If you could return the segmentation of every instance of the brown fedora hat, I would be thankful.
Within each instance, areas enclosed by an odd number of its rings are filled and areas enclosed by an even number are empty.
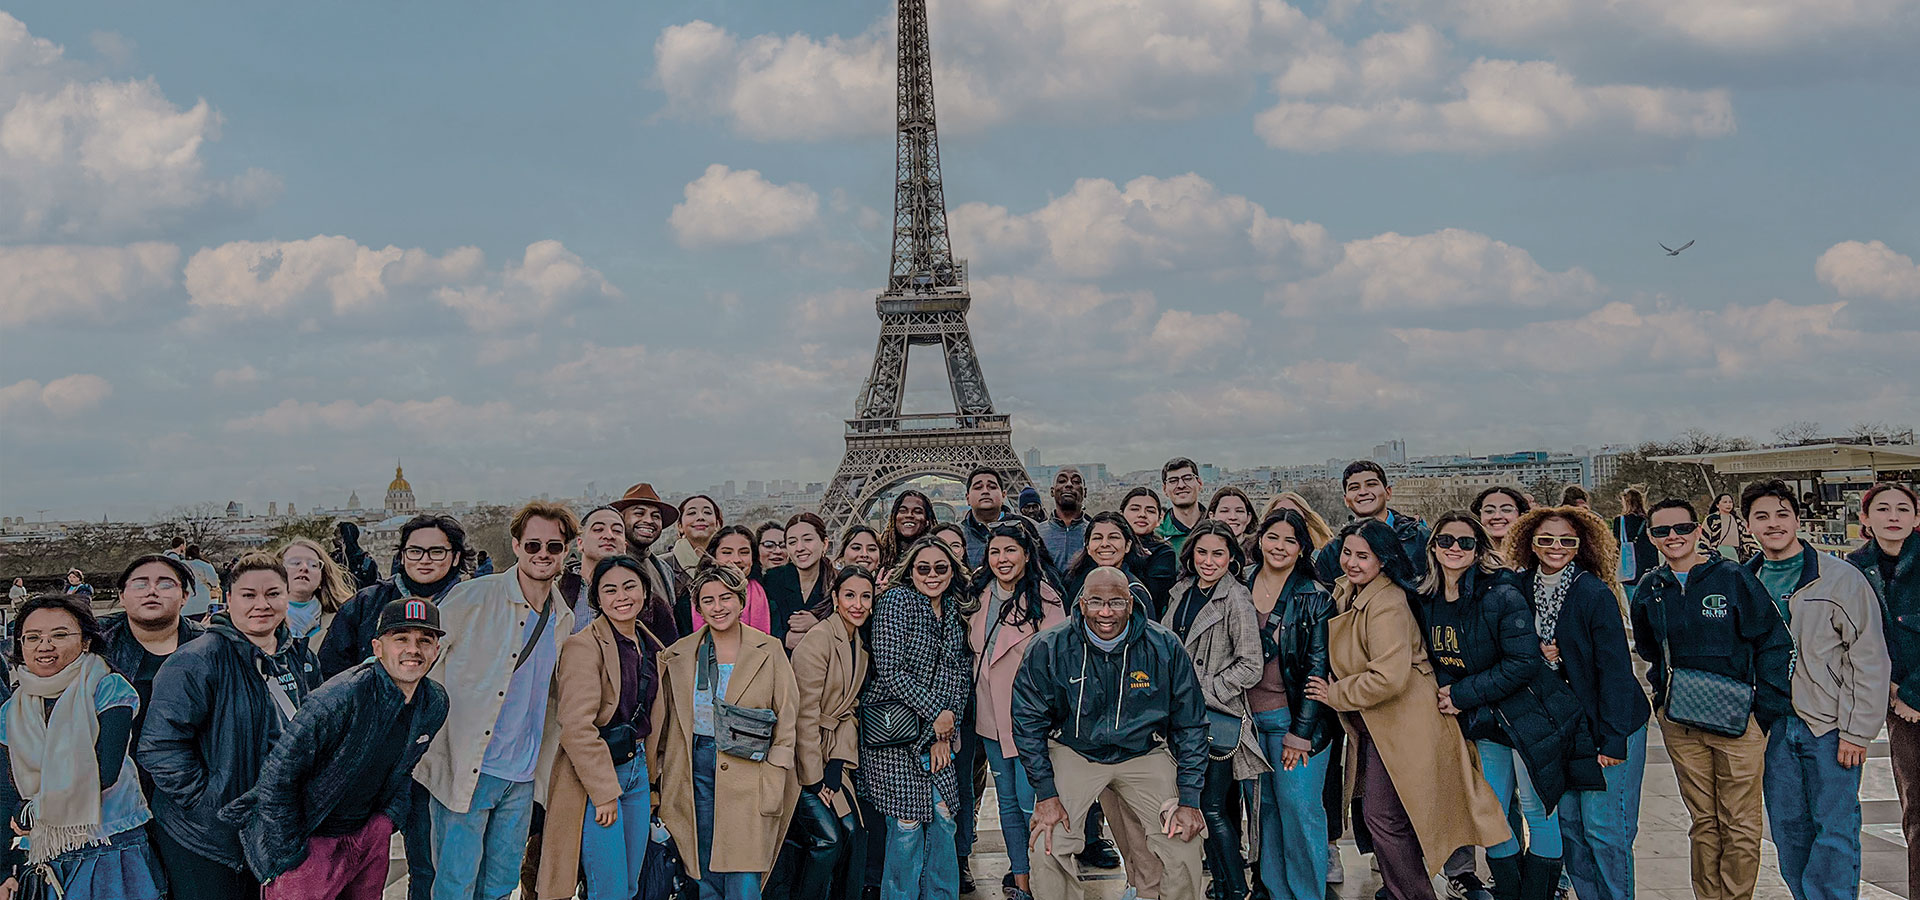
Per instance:
[[[622,498],[608,505],[623,512],[627,509],[640,504],[652,505],[660,511],[662,518],[662,528],[673,525],[678,519],[678,510],[661,499],[650,483],[641,482],[628,488]]]

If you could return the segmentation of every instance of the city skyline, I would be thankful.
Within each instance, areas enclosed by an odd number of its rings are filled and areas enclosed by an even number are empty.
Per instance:
[[[829,479],[872,347],[874,298],[886,270],[893,88],[890,3],[584,4],[514,13],[442,4],[232,10],[216,4],[8,2],[0,28],[0,513],[32,519],[44,508],[86,519],[227,497],[329,507],[403,456],[423,500],[563,494],[646,479],[680,492],[728,480]],[[1363,453],[1390,435],[1438,453],[1641,442],[1696,427],[1761,439],[1789,420],[1913,422],[1920,414],[1909,371],[1920,323],[1915,112],[1920,9],[1770,0],[1764,17],[1688,15],[1689,4],[1547,5],[1521,22],[1484,3],[1332,2],[946,2],[931,7],[954,249],[971,264],[978,357],[1016,446],[1137,471],[1179,454],[1235,468]],[[946,386],[908,377],[908,410],[936,412]]]

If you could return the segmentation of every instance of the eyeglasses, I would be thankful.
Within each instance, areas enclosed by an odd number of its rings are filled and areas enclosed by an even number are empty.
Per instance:
[[[1181,485],[1198,484],[1200,480],[1198,476],[1193,474],[1187,474],[1183,475],[1165,478],[1163,483],[1167,485]]]
[[[785,545],[783,541],[769,540],[763,540],[758,545],[763,549],[778,549]]]
[[[1694,534],[1698,529],[1698,522],[1684,522],[1670,525],[1649,526],[1647,530],[1649,535],[1654,538],[1665,538],[1676,534],[1682,536]]]
[[[416,561],[423,559],[437,562],[444,561],[452,552],[451,548],[445,547],[430,547],[409,546],[403,549],[403,553],[406,559]],[[534,542],[529,542],[528,553],[538,552],[534,547]],[[556,542],[549,542],[549,547],[554,546]],[[563,549],[565,544],[559,544]],[[550,552],[559,552],[557,549]]]
[[[1082,600],[1083,607],[1090,612],[1117,612],[1125,610],[1131,603],[1131,599],[1105,599],[1087,598]]]
[[[57,630],[50,633],[36,631],[26,632],[21,635],[21,644],[39,644],[49,642],[64,642],[82,637],[80,632],[68,630]]]
[[[914,566],[914,572],[921,576],[943,576],[949,574],[951,568],[949,564],[944,562],[937,563],[919,563]]]
[[[1577,536],[1534,535],[1532,543],[1535,548],[1548,549],[1556,547],[1567,549],[1577,549],[1581,544],[1581,539]]]
[[[292,570],[296,569],[305,570],[317,570],[321,568],[321,564],[316,560],[311,560],[303,558],[287,559],[284,563],[285,568]]]
[[[1456,547],[1464,551],[1471,552],[1477,549],[1479,543],[1477,538],[1472,536],[1459,537],[1449,534],[1440,534],[1432,537],[1432,544],[1441,549],[1452,549]]]
[[[129,593],[142,593],[150,589],[156,592],[164,593],[179,590],[182,586],[181,582],[172,578],[162,577],[157,579],[142,577],[129,580],[126,588]]]
[[[567,546],[565,542],[557,540],[549,540],[543,544],[537,540],[529,540],[522,543],[521,547],[523,551],[529,555],[535,555],[540,553],[544,547],[545,552],[550,555],[559,555],[565,552]]]

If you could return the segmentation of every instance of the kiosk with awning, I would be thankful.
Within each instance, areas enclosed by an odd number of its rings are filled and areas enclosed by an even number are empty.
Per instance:
[[[1860,495],[1878,481],[1894,480],[1912,483],[1920,469],[1920,445],[1825,442],[1799,446],[1651,457],[1653,462],[1699,465],[1725,475],[1749,476],[1747,482],[1761,477],[1795,475],[1796,491],[1811,491],[1820,502],[1803,523],[1812,541],[1832,546],[1846,546],[1856,542]]]

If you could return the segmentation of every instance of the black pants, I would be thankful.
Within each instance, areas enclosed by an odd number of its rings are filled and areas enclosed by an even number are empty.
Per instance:
[[[782,884],[768,883],[767,897],[771,900],[789,896],[798,900],[827,900],[834,897],[859,899],[864,881],[867,838],[855,815],[839,816],[812,792],[803,790],[782,853],[786,858],[775,868],[776,874],[786,871],[787,877]]]
[[[201,855],[172,839],[162,828],[154,827],[151,831],[151,838],[175,897],[197,900],[260,900],[260,885],[249,872],[234,870],[221,863]]]
[[[435,874],[432,856],[431,819],[430,807],[431,794],[424,785],[414,780],[411,784],[410,806],[408,821],[403,834],[409,877],[408,900],[430,900]]]
[[[1222,896],[1230,900],[1241,900],[1248,892],[1246,861],[1241,849],[1241,784],[1234,777],[1232,759],[1208,759],[1200,807],[1208,830],[1205,845],[1206,864],[1215,883],[1222,887]]]

